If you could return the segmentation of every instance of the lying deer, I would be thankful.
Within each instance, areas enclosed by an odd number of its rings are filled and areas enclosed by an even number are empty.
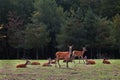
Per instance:
[[[103,59],[103,64],[111,64],[111,62],[106,59]]]
[[[31,65],[40,65],[40,63],[38,62],[31,62]]]
[[[44,65],[42,65],[43,67],[48,66],[52,66],[51,63],[51,57],[50,59],[49,57],[48,62],[42,64]]]
[[[28,60],[27,59],[25,64],[19,64],[15,67],[18,68],[26,68],[27,66],[27,64],[31,64],[32,63]]]
[[[92,65],[97,63],[92,59],[87,59],[87,56],[86,56],[83,58],[87,61],[86,62],[87,65],[92,64]]]

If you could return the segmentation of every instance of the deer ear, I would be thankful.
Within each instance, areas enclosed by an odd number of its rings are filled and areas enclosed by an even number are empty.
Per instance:
[[[83,47],[83,50],[87,51],[86,47]]]

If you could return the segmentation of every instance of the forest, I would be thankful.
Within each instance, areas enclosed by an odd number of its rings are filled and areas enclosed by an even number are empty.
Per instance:
[[[46,59],[50,57],[55,59],[55,53],[58,51],[68,51],[68,45],[73,45],[73,50],[80,50],[83,48],[81,47],[86,47],[88,51],[84,54],[89,58],[98,59],[103,58],[120,59],[120,5],[120,0],[0,0],[0,59]]]

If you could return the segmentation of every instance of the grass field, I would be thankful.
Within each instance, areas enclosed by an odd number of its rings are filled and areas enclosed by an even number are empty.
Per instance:
[[[23,63],[26,61],[24,60],[0,60],[0,80],[120,80],[120,59],[118,60],[110,60],[112,64],[107,64],[109,65],[103,64],[102,65],[102,61],[101,59],[97,59],[95,65],[89,65],[83,64],[82,60],[80,65],[76,59],[76,64],[72,63],[69,63],[69,68],[67,69],[65,64],[64,62],[63,64],[61,60],[62,67],[63,68],[56,68],[54,64],[52,67],[43,67],[40,65],[32,66],[34,65],[28,65],[27,68],[21,68],[23,69],[19,68],[20,69],[16,68],[17,63],[18,64]],[[45,60],[30,60],[33,61],[37,61],[41,63],[42,65],[44,62],[48,62]]]

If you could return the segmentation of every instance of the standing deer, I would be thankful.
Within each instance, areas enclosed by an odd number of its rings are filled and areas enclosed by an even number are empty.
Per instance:
[[[73,56],[66,61],[70,62],[74,62],[75,64],[74,57],[75,56]],[[67,62],[65,61],[67,60],[63,60],[63,63]]]
[[[86,50],[87,52],[87,50],[84,46],[82,51],[75,50],[73,51],[73,55],[74,57],[78,57],[79,61],[80,64],[80,58],[82,58],[84,63],[85,63],[84,58],[83,60],[83,56],[85,52]]]
[[[65,51],[67,52],[60,52],[62,51],[56,52],[56,63],[58,63],[60,69],[61,66],[59,62],[59,60],[65,60],[66,62],[66,66],[68,69],[68,62],[70,61],[67,61],[71,58],[72,50],[72,46],[69,46],[69,52]],[[56,67],[56,64],[55,65]]]

